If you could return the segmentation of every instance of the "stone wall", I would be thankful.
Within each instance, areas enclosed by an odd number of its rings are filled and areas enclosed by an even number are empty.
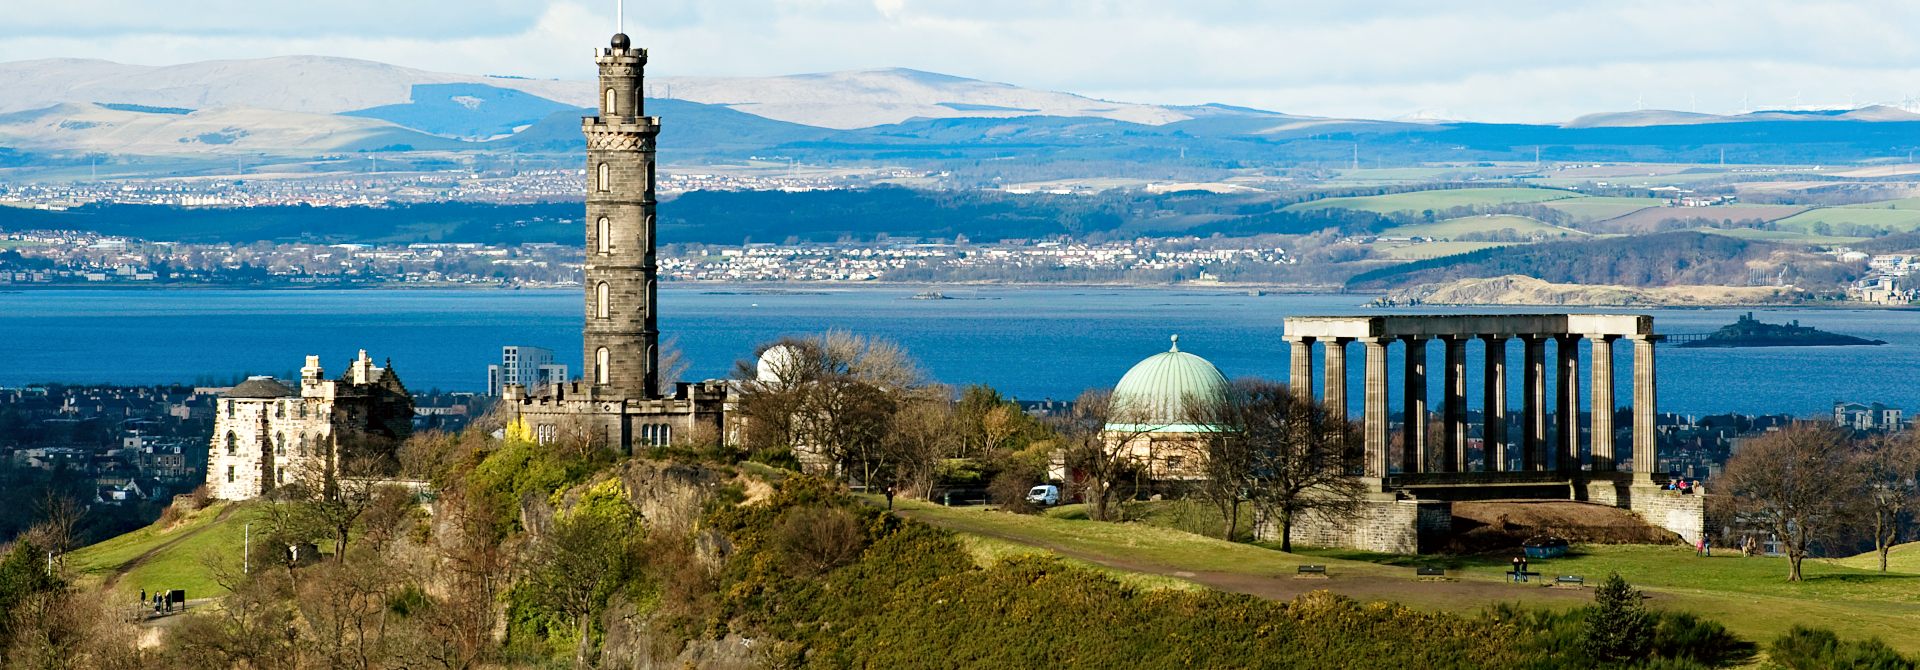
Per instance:
[[[1651,524],[1677,533],[1690,544],[1697,543],[1708,533],[1709,525],[1706,509],[1706,497],[1701,494],[1684,495],[1673,491],[1664,491],[1653,485],[1632,486],[1625,507]]]
[[[1309,512],[1296,517],[1292,530],[1292,541],[1301,545],[1348,548],[1389,553],[1414,554],[1431,549],[1451,531],[1452,503],[1438,500],[1397,500],[1383,497],[1366,502],[1360,515],[1354,518],[1335,518],[1316,512]],[[1277,519],[1256,520],[1255,534],[1262,540],[1279,540],[1280,528]]]

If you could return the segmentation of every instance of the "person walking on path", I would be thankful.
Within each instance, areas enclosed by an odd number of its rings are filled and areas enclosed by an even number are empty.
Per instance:
[[[893,486],[889,485],[884,488],[884,494],[886,498],[889,512],[894,509],[894,504],[895,490]]]

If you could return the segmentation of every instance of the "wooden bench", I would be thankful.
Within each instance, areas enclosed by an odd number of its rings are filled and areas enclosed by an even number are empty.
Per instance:
[[[1531,578],[1540,577],[1542,573],[1531,571],[1513,571],[1511,570],[1505,573],[1508,581],[1515,583],[1529,582]]]
[[[1573,575],[1564,575],[1556,578],[1553,583],[1553,586],[1560,587],[1578,588],[1584,586],[1584,577]]]
[[[1425,577],[1441,577],[1445,576],[1445,570],[1441,568],[1427,567],[1419,567],[1416,571],[1416,576]]]
[[[1314,578],[1323,579],[1328,577],[1326,566],[1322,565],[1301,565],[1297,567],[1295,578],[1299,579],[1304,578]]]

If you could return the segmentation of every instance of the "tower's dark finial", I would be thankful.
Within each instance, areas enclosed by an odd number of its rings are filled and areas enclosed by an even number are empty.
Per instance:
[[[630,48],[631,42],[629,37],[624,33],[616,33],[611,40],[611,48],[618,50],[625,50]]]

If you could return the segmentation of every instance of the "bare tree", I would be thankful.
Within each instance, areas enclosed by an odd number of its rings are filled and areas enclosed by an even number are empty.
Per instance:
[[[1155,427],[1138,418],[1141,413],[1115,402],[1110,391],[1089,389],[1077,398],[1071,411],[1053,421],[1060,437],[1065,463],[1088,506],[1089,518],[1101,521],[1113,520],[1119,489],[1144,463],[1135,455],[1140,449],[1139,441],[1149,439]]]
[[[802,463],[826,467],[836,474],[870,485],[888,474],[892,456],[887,439],[894,414],[903,406],[926,395],[924,375],[903,349],[888,341],[835,331],[813,338],[789,338],[762,348],[759,361],[738,365],[735,375],[744,382],[739,406],[745,422],[746,441],[752,449],[785,448],[804,455]]]
[[[1229,462],[1209,466],[1209,473],[1228,480],[1207,485],[1221,506],[1236,484],[1264,518],[1279,525],[1282,551],[1291,551],[1291,530],[1298,517],[1306,512],[1340,519],[1358,514],[1366,498],[1365,486],[1353,475],[1362,458],[1353,426],[1339,414],[1317,403],[1300,400],[1287,385],[1261,380],[1247,380],[1236,383],[1224,398],[1212,403],[1194,402],[1195,423],[1207,427],[1208,456],[1219,456]]]
[[[1790,567],[1788,581],[1801,581],[1802,563],[1814,542],[1841,530],[1855,511],[1864,484],[1856,458],[1851,452],[1849,436],[1832,425],[1801,423],[1756,438],[1742,445],[1729,461],[1720,479],[1725,492],[1730,495],[1736,513],[1764,525],[1780,539],[1787,551]]]
[[[894,416],[889,437],[895,470],[893,483],[924,498],[929,497],[936,480],[938,466],[942,458],[961,441],[955,429],[952,405],[937,394],[928,394],[932,396],[909,403]]]
[[[1869,524],[1879,562],[1880,571],[1887,572],[1889,551],[1899,538],[1902,520],[1920,500],[1920,482],[1916,482],[1916,476],[1920,476],[1920,434],[1909,433],[1895,436],[1881,436],[1867,441],[1858,455],[1858,467],[1866,487],[1864,523]]]

